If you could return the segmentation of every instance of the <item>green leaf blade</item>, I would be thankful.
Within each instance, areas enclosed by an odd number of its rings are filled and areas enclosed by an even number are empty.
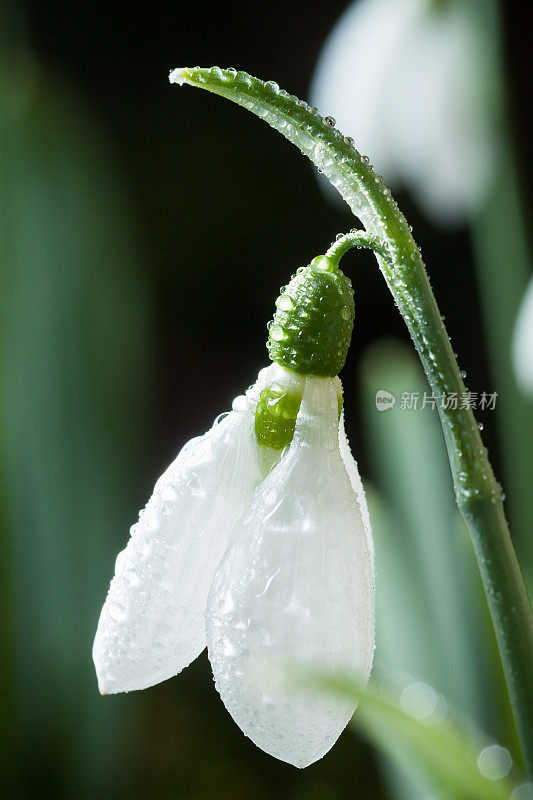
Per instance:
[[[420,256],[403,215],[379,176],[375,174],[368,160],[356,150],[351,139],[343,136],[330,118],[323,118],[318,111],[293,95],[289,94],[270,81],[265,82],[241,71],[197,67],[193,68],[178,68],[171,71],[169,78],[171,83],[192,85],[219,95],[249,110],[287,138],[324,173],[366,228],[387,243],[390,254],[394,254],[397,262],[404,260],[406,264],[414,262],[411,255]],[[378,189],[369,194],[368,187],[372,183]],[[404,247],[406,239],[410,246]]]
[[[336,695],[358,699],[359,705],[351,723],[353,727],[389,756],[402,761],[409,759],[420,774],[425,776],[436,791],[455,800],[508,800],[514,786],[506,777],[494,781],[482,774],[478,767],[479,748],[474,745],[470,737],[448,713],[443,717],[432,715],[419,719],[403,710],[401,699],[402,695],[373,681],[365,690],[350,679],[339,676],[327,677],[314,675],[313,679],[322,687]]]

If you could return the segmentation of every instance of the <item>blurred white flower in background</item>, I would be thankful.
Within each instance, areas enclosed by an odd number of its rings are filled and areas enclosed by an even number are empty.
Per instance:
[[[361,0],[350,5],[330,33],[319,59],[311,87],[311,102],[324,113],[333,115],[343,133],[353,137],[358,150],[369,156],[378,172],[392,185],[402,183],[412,191],[422,209],[435,221],[445,224],[461,222],[471,214],[484,199],[493,173],[497,133],[495,129],[494,100],[497,94],[489,57],[482,35],[461,5],[455,2],[428,0]]]
[[[533,397],[533,278],[532,278],[523,299],[518,316],[514,333],[513,344],[513,364],[517,382],[522,390]]]

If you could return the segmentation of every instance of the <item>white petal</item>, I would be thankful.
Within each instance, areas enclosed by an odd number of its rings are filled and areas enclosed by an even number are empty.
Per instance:
[[[213,581],[206,614],[209,655],[218,691],[231,715],[247,736],[268,753],[301,768],[319,759],[330,749],[355,711],[355,703],[325,695],[315,688],[294,688],[279,679],[279,666],[298,665],[327,672],[339,669],[365,683],[370,673],[374,647],[374,594],[371,557],[358,504],[338,448],[338,404],[333,380],[308,377],[293,441],[271,473],[260,486],[232,534],[232,542]]]
[[[374,563],[375,553],[370,518],[366,496],[361,478],[359,474],[358,466],[352,454],[345,431],[344,410],[341,415],[339,426],[339,443],[340,453],[347,471],[352,488],[356,495],[363,522],[369,550],[371,556],[373,575],[374,573]]]
[[[533,396],[533,280],[532,278],[523,299],[516,324],[513,341],[513,361],[517,382],[525,393]]]
[[[208,592],[216,569],[228,544],[231,528],[242,513],[262,477],[258,448],[253,430],[255,406],[267,372],[263,370],[256,384],[246,395],[236,399],[231,412],[204,435],[189,442],[157,482],[152,496],[131,532],[129,542],[116,560],[116,572],[101,614],[93,650],[93,656],[101,692],[106,694],[145,688],[175,675],[196,658],[206,645],[204,614]]]

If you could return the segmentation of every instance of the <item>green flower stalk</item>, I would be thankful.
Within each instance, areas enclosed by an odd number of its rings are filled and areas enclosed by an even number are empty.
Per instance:
[[[325,255],[335,266],[346,250],[353,246],[368,247],[373,250],[383,275],[409,330],[437,402],[453,478],[457,504],[470,532],[492,616],[526,763],[533,772],[533,619],[523,580],[505,519],[500,488],[496,481],[473,414],[470,408],[451,408],[442,399],[453,393],[460,397],[465,388],[444,324],[433,294],[421,255],[406,221],[387,188],[366,159],[357,152],[351,139],[336,130],[334,118],[325,117],[302,101],[280,89],[274,82],[263,82],[242,71],[195,67],[175,69],[169,74],[172,83],[196,86],[220,95],[250,110],[280,132],[318,167],[340,193],[364,228],[341,237]]]

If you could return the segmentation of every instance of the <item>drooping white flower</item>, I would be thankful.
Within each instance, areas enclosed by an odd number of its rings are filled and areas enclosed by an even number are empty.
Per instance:
[[[274,364],[260,372],[255,385],[233,402],[233,410],[204,435],[190,441],[158,481],[124,551],[117,557],[116,572],[100,617],[93,653],[100,689],[105,694],[144,688],[173,676],[190,663],[205,647],[207,625],[209,652],[217,687],[234,720],[251,739],[268,753],[303,768],[327,753],[353,714],[356,705],[324,694],[308,682],[298,686],[285,681],[287,670],[300,669],[353,674],[361,684],[369,679],[374,647],[374,603],[373,548],[364,490],[344,432],[341,383],[336,374],[345,360],[353,324],[353,294],[348,279],[323,256],[297,272],[278,300],[268,345]]]
[[[292,442],[270,474],[260,486],[232,532],[232,541],[212,584],[207,607],[208,650],[218,691],[231,715],[246,734],[266,752],[302,768],[322,757],[332,746],[352,716],[356,706],[352,701],[340,700],[306,686],[299,689],[280,680],[279,671],[291,665],[309,667],[326,674],[337,671],[352,675],[365,684],[369,677],[374,649],[374,608],[372,559],[361,511],[340,452],[338,406],[333,379],[308,376]]]
[[[368,156],[387,182],[394,184],[402,182],[411,189],[424,211],[439,222],[450,223],[463,220],[483,201],[493,173],[497,148],[496,91],[491,58],[481,33],[462,4],[454,2],[438,3],[431,0],[357,0],[345,11],[328,37],[318,62],[311,90],[311,102],[324,112],[334,116],[341,130],[354,138],[359,149]]]
[[[513,340],[513,365],[518,384],[525,393],[533,396],[533,278],[532,278],[524,296],[516,322]]]

